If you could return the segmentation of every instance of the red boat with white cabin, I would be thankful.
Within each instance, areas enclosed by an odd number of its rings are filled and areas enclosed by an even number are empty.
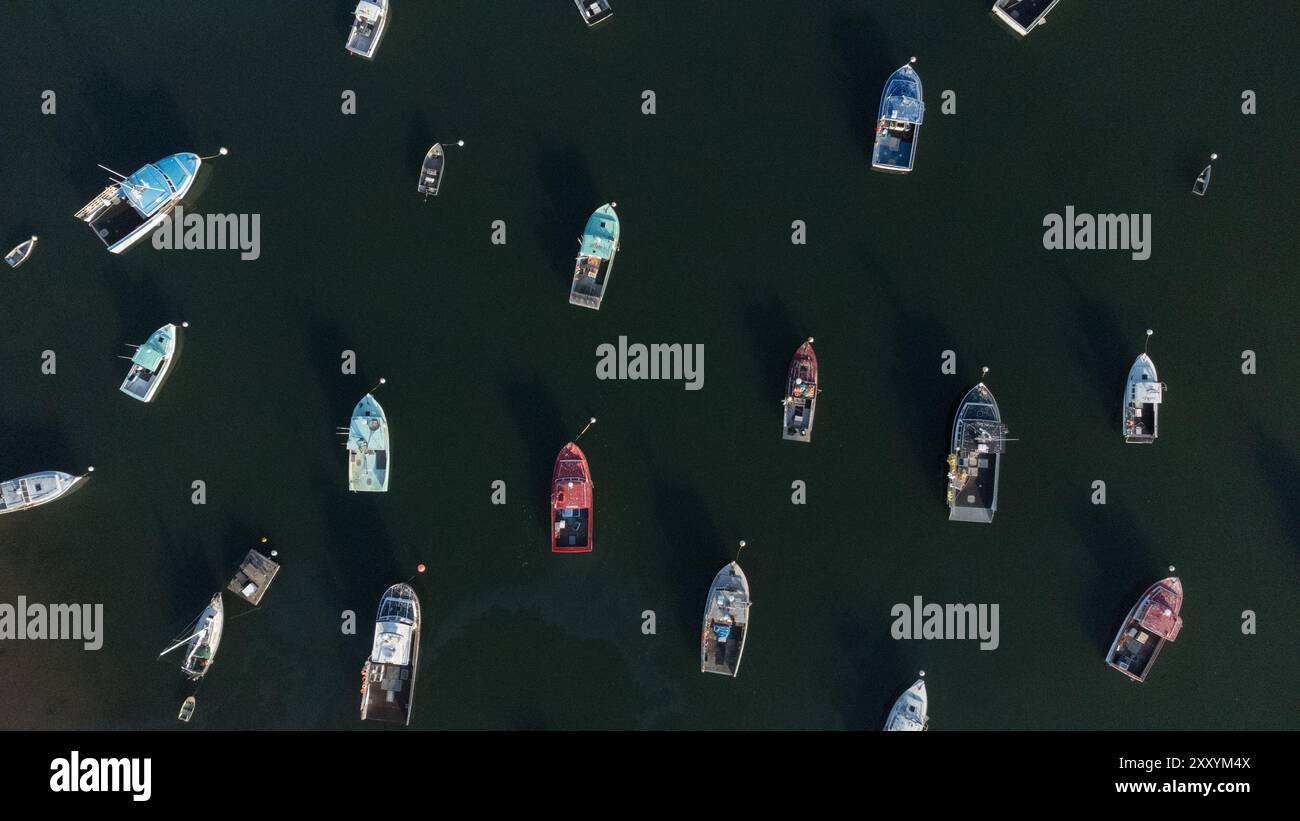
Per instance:
[[[1149,587],[1122,624],[1106,659],[1108,664],[1138,682],[1144,681],[1166,641],[1173,641],[1180,632],[1183,622],[1179,614],[1183,598],[1182,582],[1176,577],[1167,577]]]
[[[551,551],[557,553],[591,552],[594,545],[594,486],[586,457],[580,448],[571,441],[558,454],[553,471],[551,501],[552,512]]]

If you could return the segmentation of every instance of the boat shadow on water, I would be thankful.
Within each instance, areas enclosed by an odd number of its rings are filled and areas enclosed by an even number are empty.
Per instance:
[[[831,87],[836,89],[847,118],[846,125],[862,152],[869,157],[874,147],[875,129],[881,94],[887,79],[900,62],[906,60],[906,56],[893,60],[889,58],[892,46],[872,19],[862,14],[842,14],[833,19],[829,35],[837,59],[830,63],[832,68]]]
[[[398,563],[388,528],[380,512],[384,494],[372,493],[353,493],[347,490],[342,461],[337,470],[318,474],[312,481],[314,498],[322,500],[320,510],[323,524],[319,555],[319,574],[327,592],[326,600],[354,609],[357,614],[358,635],[370,632],[360,626],[368,623],[372,599],[377,600],[389,586],[412,575],[411,567],[403,570]]]
[[[877,730],[883,727],[890,710],[901,692],[915,680],[915,672],[926,665],[905,657],[899,642],[886,630],[870,629],[864,624],[860,613],[837,611],[835,615],[836,635],[840,649],[838,659],[849,674],[838,678],[843,684],[834,695],[832,704],[843,719],[846,730]]]
[[[700,652],[700,630],[711,581],[720,568],[734,558],[734,544],[720,538],[708,505],[697,489],[685,481],[680,474],[656,474],[651,483],[655,510],[660,512],[659,523],[666,547],[662,556],[667,578],[682,581],[673,587],[672,603],[674,622],[679,626],[682,645],[691,655],[698,669]]]
[[[555,395],[537,372],[515,374],[501,385],[500,394],[503,406],[525,447],[529,480],[528,509],[530,517],[538,520],[549,519],[550,495],[550,479],[557,455],[566,442],[572,440],[577,431],[573,424],[566,425]],[[539,525],[537,537],[539,544],[543,536]],[[543,511],[548,511],[544,517],[537,516]]]
[[[351,339],[341,325],[318,315],[312,315],[307,324],[307,340],[308,358],[315,372],[321,391],[327,402],[328,418],[334,421],[334,428],[345,428],[349,425],[354,407],[363,396],[377,384],[380,375],[370,375],[365,368],[368,358],[357,353],[357,374],[342,374],[341,369],[343,352],[350,350],[356,352],[361,347],[358,340]],[[387,389],[382,387],[375,397],[383,404],[383,392]],[[336,447],[341,440],[336,437],[329,440],[331,447]],[[340,475],[344,468],[340,465]]]
[[[415,181],[420,177],[423,161],[430,148],[441,140],[437,139],[426,115],[423,111],[416,111],[408,118],[402,163],[402,173],[405,179]],[[415,187],[413,182],[410,190],[415,193]]]
[[[1125,330],[1113,308],[1103,301],[1087,295],[1074,283],[1067,279],[1066,284],[1073,300],[1073,321],[1062,323],[1068,327],[1079,329],[1067,343],[1092,389],[1100,423],[1118,431],[1126,377],[1135,357],[1140,353],[1143,328]]]
[[[113,310],[119,321],[122,339],[116,340],[119,344],[112,353],[125,355],[121,343],[136,345],[148,340],[153,332],[161,326],[173,322],[179,326],[183,318],[172,315],[172,309],[164,298],[154,279],[146,274],[131,276],[114,259],[100,269],[100,277],[103,290],[111,297]]]
[[[1256,441],[1256,455],[1267,486],[1274,493],[1277,505],[1283,518],[1282,524],[1288,538],[1296,549],[1300,552],[1300,508],[1295,504],[1300,492],[1300,455],[1281,441],[1271,437],[1260,430],[1257,422],[1252,436]]]
[[[810,337],[807,328],[793,320],[780,297],[773,295],[759,301],[745,301],[746,295],[742,287],[737,285],[737,301],[745,305],[743,312],[743,325],[748,336],[748,347],[755,355],[759,395],[771,396],[773,404],[772,417],[778,421],[779,411],[777,404],[781,398],[792,356],[798,347]],[[774,420],[772,428],[777,428]]]
[[[595,209],[610,200],[600,194],[585,158],[573,143],[551,143],[538,136],[536,140],[535,164],[538,179],[546,199],[545,206],[533,209],[534,221],[533,230],[544,250],[545,258],[551,261],[553,272],[566,286],[572,284],[575,263],[579,250],[578,239],[582,234],[587,221]]]
[[[1093,564],[1093,572],[1087,575],[1078,617],[1083,630],[1102,658],[1108,653],[1117,628],[1132,605],[1153,582],[1169,574],[1153,557],[1151,547],[1137,519],[1120,505],[1112,502],[1100,507],[1084,500],[1073,512],[1070,521],[1086,549]]]

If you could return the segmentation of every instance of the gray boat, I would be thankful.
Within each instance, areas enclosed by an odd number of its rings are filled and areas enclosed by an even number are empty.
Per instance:
[[[1159,380],[1155,365],[1145,351],[1135,359],[1129,372],[1124,392],[1122,412],[1122,424],[1125,443],[1153,444],[1158,435],[1158,412],[1167,386]]]
[[[390,12],[388,0],[360,0],[354,11],[354,19],[346,46],[348,52],[367,59],[373,59],[388,24]]]
[[[710,587],[703,622],[701,649],[701,672],[737,676],[747,636],[751,601],[747,579],[737,562],[733,561],[724,566],[716,575]]]
[[[437,196],[441,183],[445,157],[441,143],[436,143],[429,149],[423,162],[417,187],[418,193],[423,194],[426,198],[430,196]]]
[[[612,9],[609,0],[574,0],[587,26],[592,27],[612,16]]]
[[[949,521],[991,523],[996,512],[1001,463],[1005,448],[1007,428],[1002,422],[997,402],[982,381],[967,392],[959,405],[954,421],[948,465],[947,503],[950,511]]]
[[[39,238],[34,235],[27,240],[21,243],[5,255],[5,261],[10,267],[15,268],[24,263],[30,256],[38,239]]]
[[[908,173],[913,169],[920,128],[924,117],[924,108],[922,83],[912,64],[917,60],[914,56],[908,63],[893,72],[885,84],[880,103],[872,157],[872,169],[896,173]]]
[[[888,716],[884,727],[884,731],[923,731],[928,729],[928,697],[924,678],[920,678],[897,699]]]
[[[362,679],[360,716],[364,720],[378,720],[409,725],[413,710],[413,697],[416,681],[421,621],[419,600],[412,588],[403,582],[392,586],[385,591],[377,613],[372,651],[362,670]]]
[[[30,474],[6,481],[0,482],[0,515],[28,509],[46,504],[69,494],[80,487],[93,471],[93,466],[85,475],[73,476],[61,471],[44,471]]]
[[[1046,16],[1060,0],[996,0],[993,7],[993,13],[1013,31],[1020,36],[1025,36],[1036,27],[1045,23]]]
[[[1212,171],[1212,162],[1217,159],[1217,154],[1211,154],[1211,163],[1205,167],[1195,180],[1192,193],[1198,196],[1204,196],[1210,183]]]

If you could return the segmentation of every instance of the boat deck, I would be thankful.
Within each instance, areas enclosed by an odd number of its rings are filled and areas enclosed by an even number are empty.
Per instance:
[[[1122,671],[1140,680],[1144,679],[1151,665],[1157,656],[1165,640],[1143,628],[1139,621],[1133,620],[1125,629],[1115,650],[1111,664]]]
[[[415,684],[414,666],[399,665],[368,661],[365,666],[366,686],[361,708],[361,719],[408,724],[411,716],[412,695]]]
[[[967,478],[961,489],[953,488],[953,496],[950,506],[950,521],[966,521],[990,523],[996,510],[999,464],[999,453],[960,455],[957,461],[957,470],[967,470]]]
[[[612,16],[612,8],[608,0],[574,0],[579,8],[584,20],[589,27],[602,22]]]
[[[917,130],[917,124],[908,123],[904,129],[898,129],[882,126],[882,130],[877,133],[872,162],[873,167],[884,170],[901,171],[909,171],[913,168]]]
[[[993,10],[995,14],[1019,34],[1024,35],[1041,22],[1046,15],[1060,0],[997,0]]]
[[[713,622],[706,629],[702,659],[702,671],[732,676],[736,673],[743,647],[746,624],[730,624],[730,633],[726,641],[718,641],[713,631]]]
[[[596,257],[580,257],[577,262],[569,300],[573,304],[598,310],[603,299],[603,293],[610,268],[610,261]]]
[[[809,442],[811,429],[814,418],[814,404],[808,400],[802,398],[796,399],[790,398],[785,406],[785,422],[782,440]]]
[[[567,550],[579,550],[590,549],[590,508],[570,508],[555,509],[553,517],[554,532],[553,545],[556,549]]]
[[[89,223],[106,246],[112,246],[142,226],[147,220],[125,198],[116,200],[93,221]]]

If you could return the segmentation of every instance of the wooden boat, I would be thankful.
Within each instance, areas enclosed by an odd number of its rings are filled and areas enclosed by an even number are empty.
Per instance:
[[[818,361],[812,346],[814,339],[810,338],[796,350],[789,366],[786,393],[783,403],[783,440],[810,442],[814,418],[816,400],[820,390],[818,378]]]
[[[561,553],[590,552],[594,546],[594,485],[585,455],[575,443],[569,442],[558,454],[553,470],[551,499],[552,517],[550,544],[552,552]]]
[[[1123,673],[1134,681],[1143,682],[1148,675],[1165,642],[1174,640],[1180,632],[1183,622],[1179,614],[1183,598],[1182,582],[1176,577],[1167,577],[1148,588],[1124,620],[1106,657],[1107,664]]]
[[[426,197],[437,196],[441,184],[444,161],[444,152],[441,143],[436,143],[429,149],[423,162],[417,186],[417,191]]]
[[[21,243],[5,255],[5,261],[10,267],[15,268],[24,263],[30,256],[38,238],[34,235],[29,239]]]

